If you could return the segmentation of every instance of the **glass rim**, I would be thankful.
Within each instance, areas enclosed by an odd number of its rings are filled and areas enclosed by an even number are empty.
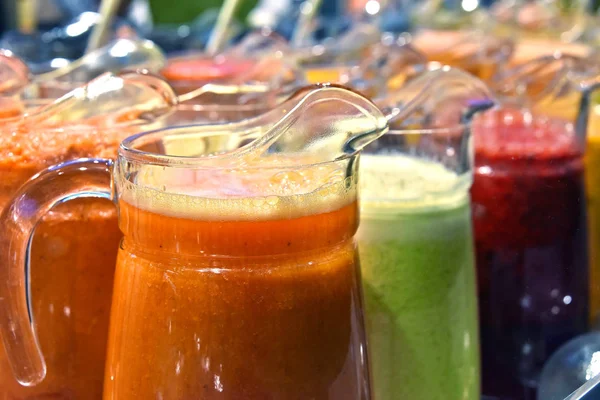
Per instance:
[[[191,124],[179,126],[171,126],[138,133],[127,137],[119,143],[118,153],[118,157],[130,162],[136,162],[149,165],[178,168],[192,168],[198,170],[237,170],[241,169],[248,170],[295,170],[303,168],[323,166],[351,160],[357,157],[361,151],[353,149],[331,160],[302,163],[291,165],[222,165],[224,164],[211,165],[211,163],[220,159],[220,155],[196,156],[191,156],[160,154],[142,150],[136,148],[136,144],[143,139],[155,136],[160,137],[164,137],[176,132],[185,133],[194,133],[194,129],[218,126],[234,125],[243,121],[236,121],[238,122],[211,124]],[[231,132],[221,133],[212,133],[208,132],[204,137],[208,138],[226,135],[231,135]]]
[[[174,115],[181,111],[186,112],[202,113],[211,112],[227,112],[250,111],[257,111],[261,110],[268,111],[279,104],[277,102],[271,103],[267,102],[263,102],[247,104],[196,104],[189,102],[179,103],[174,109],[170,116]]]
[[[472,120],[462,123],[458,123],[446,126],[439,127],[423,128],[416,128],[400,129],[390,128],[385,135],[405,135],[409,134],[430,135],[440,134],[453,132],[457,130],[465,129],[469,129],[473,126],[473,121]]]
[[[267,110],[275,106],[278,102],[271,103],[267,102],[262,102],[247,104],[195,104],[191,102],[178,103],[173,112],[182,111],[207,112],[216,111],[220,112]],[[48,86],[43,82],[44,87],[51,89],[65,89],[67,93],[86,84],[81,83],[62,81],[54,81]],[[56,97],[39,97],[27,99],[30,103],[38,102],[40,106],[46,105],[62,96]],[[293,85],[292,83],[287,85],[282,85],[279,89],[273,88],[270,92],[277,94],[278,90],[286,94]],[[169,85],[173,86],[170,82]]]
[[[48,132],[62,132],[74,130],[86,132],[92,130],[104,130],[108,131],[125,128],[131,128],[154,124],[161,121],[176,112],[178,108],[174,108],[174,112],[164,114],[152,119],[140,119],[118,122],[108,125],[103,125],[86,122],[85,120],[62,122],[53,125],[43,126],[40,127],[36,124],[31,125],[30,131],[34,130]],[[39,98],[27,99],[23,101],[24,111],[22,114],[5,118],[0,118],[0,132],[17,129],[19,121],[24,119],[29,109],[34,110],[45,106],[52,103],[52,99]],[[113,115],[115,113],[110,113],[106,116]]]

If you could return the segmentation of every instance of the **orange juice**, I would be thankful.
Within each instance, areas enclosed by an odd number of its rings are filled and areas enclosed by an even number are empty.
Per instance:
[[[47,376],[41,384],[33,387],[22,387],[14,378],[4,351],[0,349],[0,398],[20,400],[37,398],[76,399],[98,399],[102,397],[103,374],[116,252],[121,235],[118,228],[116,208],[108,200],[78,199],[57,207],[47,214],[35,230],[30,253],[31,275],[31,297],[39,343],[47,363]],[[16,190],[29,178],[47,166],[78,157],[114,157],[120,140],[132,133],[131,129],[98,129],[88,126],[64,126],[59,129],[40,128],[13,130],[0,128],[0,209],[5,206]]]
[[[350,194],[338,183],[324,191],[315,186],[300,194],[296,192],[303,184],[289,186],[292,195],[254,196],[266,187],[280,188],[301,175],[297,172],[281,172],[259,183],[242,172],[216,177],[197,177],[174,190],[171,181],[160,191],[145,188],[125,189],[120,198],[120,227],[124,235],[118,256],[104,395],[106,399],[267,399],[369,399],[368,376],[365,363],[364,332],[357,258],[353,236],[357,228],[358,211],[355,194]],[[310,186],[326,176],[302,175]]]

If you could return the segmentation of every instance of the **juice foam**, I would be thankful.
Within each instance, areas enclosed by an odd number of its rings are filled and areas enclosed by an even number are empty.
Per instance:
[[[247,164],[242,167],[207,167],[191,170],[169,168],[156,170],[151,167],[140,172],[135,183],[124,183],[121,196],[123,200],[142,209],[170,216],[203,220],[263,220],[289,218],[325,213],[339,209],[355,201],[356,191],[353,177],[346,176],[347,161],[310,165],[310,160],[284,157],[267,157]]]
[[[471,182],[468,175],[460,176],[446,168],[438,162],[424,160],[402,155],[377,155],[363,154],[360,159],[361,191],[362,211],[368,214],[373,212],[396,213],[409,213],[415,210],[426,210],[454,206],[465,202],[466,191]]]

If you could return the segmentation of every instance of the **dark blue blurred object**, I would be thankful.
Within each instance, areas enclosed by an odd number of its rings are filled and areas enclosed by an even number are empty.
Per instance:
[[[159,25],[154,27],[151,32],[145,35],[146,38],[153,41],[167,53],[173,53],[182,52],[188,50],[200,50],[204,49],[218,17],[219,9],[210,9],[203,13],[190,24],[174,25]],[[246,31],[243,25],[236,21],[233,21],[230,27],[231,33],[233,37],[232,41],[237,41]]]
[[[392,5],[382,12],[380,16],[379,24],[381,31],[399,34],[401,33],[410,31],[412,26],[409,10],[397,5]]]
[[[39,26],[39,32],[31,34],[25,34],[12,30],[5,33],[0,38],[0,48],[5,48],[12,51],[27,63],[34,74],[46,72],[55,68],[67,62],[80,58],[84,54],[90,34],[99,21],[100,17],[98,13],[86,11],[71,20],[63,26],[46,28]],[[125,26],[133,30],[135,34],[153,41],[167,53],[178,53],[190,50],[200,50],[204,49],[219,13],[219,9],[211,9],[203,13],[190,24],[178,25],[159,25],[150,30],[135,27],[131,22],[121,17],[114,20],[113,31]],[[245,32],[244,26],[235,20],[230,27],[233,42],[240,38]],[[95,1],[86,1],[87,7]],[[61,1],[64,6],[70,1]],[[79,1],[73,0],[73,4]]]
[[[74,60],[81,57],[84,53],[91,31],[99,21],[100,17],[98,13],[92,12],[84,12],[64,26],[52,28],[46,31],[42,31],[31,34],[25,34],[15,31],[7,31],[0,40],[0,48],[9,49],[29,65],[33,73],[39,73],[52,69],[51,60],[58,59]],[[114,30],[126,23],[121,18],[117,18],[114,23]]]
[[[98,11],[101,0],[53,0],[67,20],[70,20],[88,11],[96,12]],[[129,9],[132,2],[132,0],[120,0],[116,16],[124,17]]]
[[[363,20],[371,21],[379,26],[382,32],[401,33],[409,31],[411,27],[411,23],[408,11],[405,2],[396,2],[392,1],[390,5],[375,16],[365,14],[361,16],[351,16],[345,13],[344,5],[344,1],[327,1],[323,1],[316,24],[317,27],[314,32],[312,38],[314,42],[320,42],[327,38],[338,36],[350,30],[357,17]],[[275,30],[287,39],[291,39],[298,20],[299,6],[304,0],[294,0],[294,4],[293,11],[281,19],[278,23]]]
[[[74,18],[86,12],[91,11],[98,11],[98,0],[55,0],[58,7],[60,7],[61,11],[69,17],[66,18]]]
[[[323,0],[316,22],[317,28],[314,33],[313,38],[317,42],[329,37],[334,37],[346,31],[350,28],[352,22],[349,16],[345,15],[344,1],[338,0]],[[289,13],[281,18],[277,23],[275,27],[276,32],[290,41],[296,28],[297,21],[299,20],[300,6],[305,0],[292,0],[292,6]]]
[[[352,24],[352,21],[350,17],[342,15],[337,17],[328,17],[320,16],[316,22],[317,27],[314,32],[313,37],[314,41],[318,42],[330,37],[334,37],[349,30]],[[275,28],[275,31],[288,40],[291,40],[295,30],[298,19],[298,13],[297,11],[286,16],[279,20]]]

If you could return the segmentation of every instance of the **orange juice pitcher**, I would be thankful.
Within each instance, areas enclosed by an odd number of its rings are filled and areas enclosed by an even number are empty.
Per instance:
[[[16,378],[24,385],[36,385],[45,380],[46,362],[37,340],[40,333],[32,307],[29,288],[28,243],[37,222],[56,204],[83,197],[111,199],[117,205],[119,225],[124,237],[120,243],[116,271],[103,395],[105,399],[255,399],[274,398],[297,399],[371,399],[357,256],[353,237],[358,225],[357,192],[358,150],[387,131],[387,120],[369,100],[346,89],[327,87],[303,90],[268,114],[238,123],[171,128],[135,135],[121,142],[116,163],[108,159],[80,159],[59,164],[36,175],[19,190],[0,216],[4,228],[0,234],[0,331]]]

